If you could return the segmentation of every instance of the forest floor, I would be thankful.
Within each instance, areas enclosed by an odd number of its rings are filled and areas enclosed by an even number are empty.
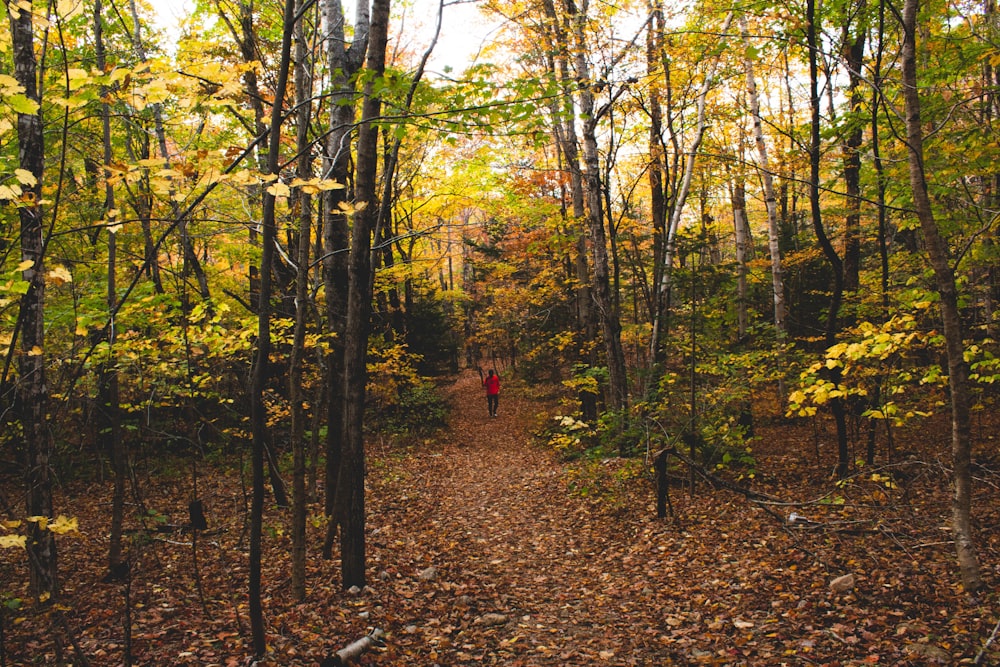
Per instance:
[[[675,519],[656,519],[653,484],[630,476],[622,460],[563,462],[531,436],[556,410],[529,389],[505,386],[497,419],[488,418],[478,376],[468,370],[447,388],[453,407],[447,431],[404,447],[376,440],[368,445],[368,588],[348,593],[339,587],[339,562],[318,558],[323,529],[318,505],[310,525],[309,595],[301,604],[289,596],[288,513],[269,508],[265,523],[264,585],[269,655],[260,665],[313,665],[376,627],[385,632],[384,644],[364,654],[361,665],[453,665],[863,665],[1000,664],[1000,639],[991,639],[1000,618],[1000,494],[995,440],[979,433],[993,454],[992,467],[977,467],[976,525],[987,592],[972,600],[960,590],[948,529],[947,423],[896,436],[911,451],[906,464],[891,469],[899,485],[891,489],[869,472],[839,487],[829,477],[831,436],[806,423],[760,424],[754,489],[797,504],[761,504],[732,491],[700,483],[693,495],[678,487],[671,490]],[[246,598],[245,486],[235,470],[199,470],[198,493],[208,510],[209,530],[194,543],[190,532],[161,533],[131,543],[131,585],[104,584],[108,487],[70,488],[59,502],[80,517],[81,536],[60,541],[64,591],[59,613],[26,608],[6,615],[2,640],[7,665],[54,664],[50,614],[60,613],[62,632],[77,645],[66,650],[69,664],[122,665],[127,608],[135,665],[249,665],[249,637]],[[156,517],[185,516],[192,493],[190,471],[157,469],[142,484]],[[23,594],[23,563],[0,551],[0,591]],[[855,586],[836,593],[829,582],[849,573]],[[793,510],[810,522],[787,522]]]

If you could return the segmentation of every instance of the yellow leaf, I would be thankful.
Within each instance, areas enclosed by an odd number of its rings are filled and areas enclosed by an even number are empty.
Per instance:
[[[72,276],[66,268],[62,266],[56,266],[47,273],[47,279],[51,281],[55,285],[60,285],[72,282]]]
[[[333,179],[318,179],[317,186],[322,190],[344,189],[345,188],[344,184],[337,181]]]
[[[26,536],[22,535],[2,535],[0,538],[0,548],[25,548],[26,544]]]
[[[28,357],[42,356],[44,353],[42,349],[38,346],[33,346],[27,353]]]
[[[34,260],[27,259],[18,264],[17,271],[21,272],[25,271],[33,267],[35,263]]]
[[[82,12],[84,3],[78,0],[59,0],[57,4],[57,12],[61,15],[64,20],[74,17]]]
[[[20,186],[16,184],[10,185],[0,185],[0,200],[12,200],[17,199],[21,196],[23,192]]]
[[[33,523],[37,523],[39,528],[43,530],[46,529],[48,522],[48,518],[44,516],[28,516],[25,520]]]
[[[267,188],[268,193],[275,197],[287,197],[290,193],[290,188],[286,184],[278,182],[279,183],[275,183]]]
[[[17,179],[21,184],[29,186],[35,186],[37,183],[37,179],[33,173],[25,169],[17,168],[14,173]]]
[[[167,87],[165,82],[161,79],[154,79],[145,87],[145,93],[146,101],[151,104],[155,104],[164,102],[170,98],[170,92]]]
[[[64,515],[59,515],[48,527],[51,532],[61,535],[73,532],[78,532],[78,518],[69,518]]]

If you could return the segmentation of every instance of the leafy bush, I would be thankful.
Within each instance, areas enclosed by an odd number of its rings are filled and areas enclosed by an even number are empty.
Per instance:
[[[401,389],[397,400],[390,405],[384,404],[377,410],[371,411],[368,422],[371,429],[400,434],[411,433],[423,433],[447,426],[448,407],[437,388],[432,382],[422,379],[417,382]]]
[[[556,415],[553,419],[552,425],[537,435],[545,441],[546,445],[556,451],[563,460],[571,460],[579,458],[592,448],[596,431],[589,425],[573,416]]]

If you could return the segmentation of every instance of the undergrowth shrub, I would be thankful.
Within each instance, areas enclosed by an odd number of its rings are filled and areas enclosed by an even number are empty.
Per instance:
[[[448,405],[432,381],[418,374],[417,369],[421,359],[420,355],[410,353],[405,344],[395,343],[390,344],[380,339],[370,345],[368,367],[368,417],[366,421],[369,430],[401,434],[429,432],[447,425]]]

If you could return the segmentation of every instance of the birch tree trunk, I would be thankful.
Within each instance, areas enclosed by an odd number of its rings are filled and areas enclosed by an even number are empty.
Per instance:
[[[787,331],[785,320],[786,313],[779,241],[780,234],[776,195],[769,163],[769,157],[763,131],[759,97],[757,89],[753,62],[749,55],[745,55],[743,62],[747,92],[750,104],[754,137],[758,155],[758,168],[762,184],[768,221],[768,242],[771,264],[774,323],[780,342],[786,337]],[[741,15],[739,20],[741,35],[746,54],[750,46],[746,20],[745,16]]]
[[[748,227],[746,212],[745,187],[742,175],[730,178],[732,182],[730,198],[732,207],[736,248],[737,280],[737,309],[738,341],[745,341],[748,329],[747,291]]]
[[[679,228],[684,207],[693,179],[695,160],[707,127],[706,116],[706,99],[713,82],[719,59],[717,55],[712,61],[705,75],[698,97],[695,136],[685,153],[684,172],[675,200],[665,242],[661,280],[657,290],[657,311],[654,317],[650,343],[651,349],[651,356],[655,361],[659,359],[661,352],[661,333],[662,323],[666,315],[666,297],[670,289],[671,269],[675,248],[676,235]],[[731,10],[726,16],[719,31],[719,35],[726,35],[735,14]]]
[[[945,338],[952,417],[951,441],[953,465],[952,529],[963,588],[973,594],[983,586],[970,518],[972,490],[969,368],[964,358],[963,332],[958,304],[958,294],[954,272],[950,264],[948,247],[936,223],[928,190],[924,166],[923,133],[917,75],[916,33],[918,0],[905,0],[902,15],[903,42],[902,49],[902,84],[905,106],[905,118],[910,182],[915,210],[935,277]]]
[[[586,216],[591,245],[591,257],[593,261],[593,297],[602,331],[609,375],[610,406],[625,418],[628,406],[628,381],[621,338],[621,326],[611,290],[610,266],[602,200],[602,184],[597,139],[597,122],[591,76],[589,68],[586,32],[586,8],[578,9],[574,0],[565,0],[565,12],[572,24],[573,42],[573,59],[576,78],[579,83],[578,96],[583,124],[583,157],[585,169]]]

